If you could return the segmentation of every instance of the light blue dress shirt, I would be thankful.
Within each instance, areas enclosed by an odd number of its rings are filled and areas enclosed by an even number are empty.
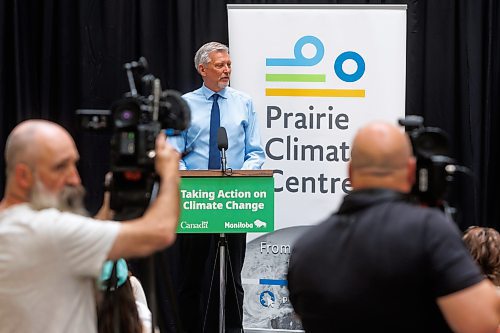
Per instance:
[[[228,148],[226,152],[227,167],[236,170],[261,169],[265,159],[265,154],[261,142],[260,134],[257,117],[251,98],[247,95],[230,87],[226,88],[218,92],[220,96],[218,100],[220,111],[220,126],[225,128],[228,136]],[[191,126],[179,136],[168,138],[169,142],[181,153],[189,152],[181,161],[178,169],[185,170],[206,170],[208,166],[209,147],[210,117],[213,100],[211,96],[215,93],[203,85],[201,88],[183,95],[191,110]]]

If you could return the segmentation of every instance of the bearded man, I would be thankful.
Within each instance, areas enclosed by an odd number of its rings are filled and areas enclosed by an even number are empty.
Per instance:
[[[179,184],[178,165],[180,156],[169,144],[163,134],[159,135],[156,142],[155,170],[161,178],[159,195],[142,217],[121,223],[94,219],[84,216],[83,198],[84,193],[77,167],[79,156],[75,143],[67,131],[57,124],[44,120],[27,120],[16,126],[8,137],[5,149],[6,171],[6,185],[4,197],[0,203],[0,320],[2,332],[97,332],[94,291],[95,281],[105,260],[146,256],[173,243],[179,214]],[[105,204],[98,215],[105,218],[110,210]]]

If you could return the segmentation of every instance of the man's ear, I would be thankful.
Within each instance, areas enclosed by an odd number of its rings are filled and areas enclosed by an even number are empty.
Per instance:
[[[352,188],[353,186],[353,171],[352,164],[353,163],[349,162],[348,167],[348,176],[350,180],[351,186]],[[355,182],[358,179],[354,179]]]
[[[208,74],[206,74],[206,69],[204,65],[203,64],[199,64],[198,69],[199,74],[203,77],[204,77]]]
[[[407,164],[407,179],[409,186],[410,184],[410,188],[413,186],[416,180],[416,158],[412,156],[412,157],[409,158]]]
[[[15,175],[16,183],[23,189],[30,189],[32,186],[34,181],[33,172],[31,168],[27,165],[23,163],[20,163],[15,166]]]

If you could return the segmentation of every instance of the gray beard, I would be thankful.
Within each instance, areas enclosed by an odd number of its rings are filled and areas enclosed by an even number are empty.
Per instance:
[[[218,84],[217,84],[219,88],[224,89],[229,86],[229,83],[222,83],[218,82]]]
[[[51,208],[55,208],[62,212],[69,212],[80,215],[89,216],[88,211],[85,209],[84,204],[85,189],[81,185],[75,186],[65,186],[61,192],[57,194],[50,193],[40,181],[36,180],[35,184],[30,194],[30,205],[35,210],[41,210]]]

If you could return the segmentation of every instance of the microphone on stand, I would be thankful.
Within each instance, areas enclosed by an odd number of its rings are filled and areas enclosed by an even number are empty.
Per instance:
[[[226,151],[228,148],[228,139],[226,130],[223,126],[218,128],[217,136],[217,140],[218,148],[221,152],[221,164],[222,170],[225,174],[227,168],[226,167],[227,164],[226,159]]]
[[[219,292],[219,332],[224,332],[225,322],[225,310],[226,280],[226,257],[230,252],[226,252],[227,248],[227,243],[226,238],[224,233],[220,233],[219,242],[219,264],[220,272],[219,281],[220,285]],[[228,139],[226,129],[223,127],[219,127],[217,133],[217,142],[218,148],[221,153],[221,166],[223,175],[228,176],[226,164],[226,151],[228,148]]]

